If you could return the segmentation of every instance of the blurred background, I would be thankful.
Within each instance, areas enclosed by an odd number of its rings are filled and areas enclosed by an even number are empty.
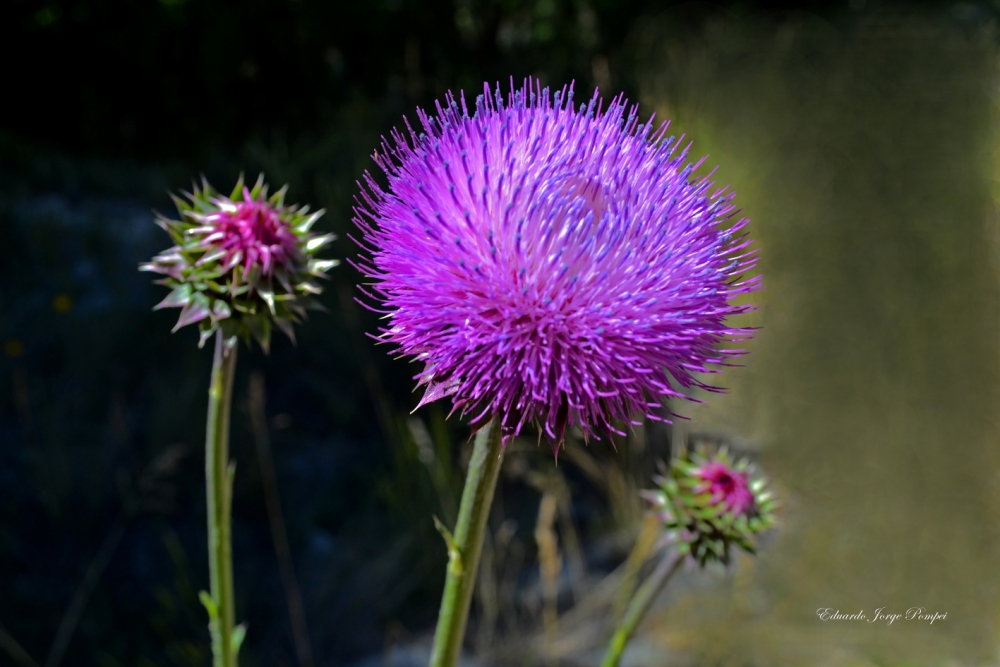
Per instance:
[[[0,665],[176,666],[209,664],[207,620],[196,594],[207,586],[202,445],[210,357],[191,328],[170,334],[177,312],[150,311],[165,293],[135,268],[169,243],[151,211],[172,212],[169,196],[202,174],[225,192],[241,172],[290,186],[289,199],[328,210],[317,226],[340,236],[326,256],[352,257],[352,197],[381,135],[449,90],[481,91],[483,83],[534,76],[555,87],[574,81],[578,96],[626,94],[645,116],[667,117],[737,194],[758,245],[766,287],[747,323],[761,328],[744,365],[716,378],[730,393],[668,407],[691,419],[669,426],[650,424],[613,443],[572,442],[556,464],[532,434],[514,443],[505,462],[468,635],[470,664],[595,664],[622,601],[615,592],[634,579],[651,534],[636,490],[650,485],[658,461],[694,443],[723,444],[758,460],[780,491],[783,517],[758,559],[742,558],[728,571],[686,572],[674,581],[625,660],[634,665],[760,666],[997,665],[1000,654],[1000,456],[997,409],[1000,404],[1000,152],[998,2],[681,3],[634,0],[377,0],[355,3],[312,0],[10,0],[0,30],[5,91],[0,124]],[[235,460],[234,539],[238,617],[249,624],[243,665],[423,665],[441,591],[446,553],[430,517],[454,522],[469,429],[437,405],[412,413],[414,367],[372,344],[377,320],[353,301],[358,274],[346,263],[334,270],[319,313],[298,330],[298,345],[278,338],[269,354],[243,352],[235,386],[232,445]],[[948,614],[944,621],[821,622],[817,608],[849,612],[919,608]]]

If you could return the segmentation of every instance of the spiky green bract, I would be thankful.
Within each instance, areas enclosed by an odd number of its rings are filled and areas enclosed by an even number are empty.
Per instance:
[[[177,307],[182,309],[174,331],[189,324],[199,324],[200,333],[199,348],[220,328],[226,337],[238,336],[248,342],[253,338],[268,352],[273,327],[277,327],[294,341],[293,325],[305,317],[306,310],[321,308],[312,297],[323,291],[316,281],[340,262],[316,258],[316,253],[334,239],[334,235],[315,235],[309,231],[324,211],[310,213],[308,206],[286,206],[284,200],[287,186],[270,196],[262,174],[252,189],[245,187],[242,174],[229,197],[222,196],[205,180],[183,199],[172,195],[180,215],[179,221],[157,214],[156,223],[168,232],[176,245],[158,255],[139,269],[165,275],[157,282],[173,290],[155,309]]]
[[[666,528],[668,541],[682,554],[690,554],[702,567],[711,561],[729,564],[734,545],[752,553],[756,551],[755,536],[773,525],[775,502],[763,478],[755,476],[756,470],[745,460],[733,461],[726,449],[710,456],[700,452],[679,457],[671,463],[664,476],[656,478],[657,489],[643,492],[643,496],[650,501]],[[720,474],[728,477],[724,485],[720,485]]]

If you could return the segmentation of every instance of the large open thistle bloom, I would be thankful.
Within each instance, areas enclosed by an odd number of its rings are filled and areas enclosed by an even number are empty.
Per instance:
[[[315,281],[339,262],[315,258],[316,252],[336,237],[332,235],[316,236],[309,231],[323,210],[310,214],[308,207],[286,206],[284,202],[285,188],[270,196],[262,175],[252,189],[244,186],[242,175],[229,198],[221,195],[205,181],[187,196],[187,201],[174,196],[181,220],[172,220],[157,213],[157,223],[168,232],[176,245],[159,254],[151,262],[140,265],[140,269],[166,276],[157,282],[173,289],[155,308],[178,307],[182,309],[174,331],[189,324],[200,324],[200,346],[220,327],[227,336],[253,337],[267,351],[273,324],[294,340],[293,324],[304,317],[306,309],[317,306],[311,297],[323,291]]]
[[[658,514],[667,532],[667,541],[684,554],[689,554],[703,566],[710,560],[728,564],[734,545],[752,553],[756,552],[755,535],[773,526],[775,503],[764,479],[754,475],[754,471],[746,460],[734,461],[724,449],[710,456],[699,452],[679,457],[672,462],[664,475],[656,480],[658,489],[642,493]]]
[[[663,398],[683,396],[679,387],[704,386],[695,374],[712,372],[740,351],[726,346],[749,336],[749,330],[728,325],[727,317],[749,310],[733,298],[759,288],[758,277],[743,278],[755,261],[741,232],[747,220],[734,220],[732,196],[692,172],[701,164],[686,164],[687,150],[665,136],[666,125],[641,124],[620,96],[604,108],[598,96],[574,109],[572,88],[552,94],[529,81],[506,98],[486,86],[471,118],[464,99],[448,96],[435,117],[418,110],[421,130],[396,131],[374,158],[389,178],[385,193],[368,174],[355,212],[369,256],[359,261],[359,269],[375,281],[368,295],[389,318],[380,338],[424,364],[417,383],[427,386],[421,404],[448,396],[476,424],[497,419],[507,440],[532,421],[558,446],[568,425],[577,425],[587,437],[616,429],[615,420],[655,419]]]

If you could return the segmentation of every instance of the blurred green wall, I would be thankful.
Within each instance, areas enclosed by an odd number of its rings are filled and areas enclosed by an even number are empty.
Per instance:
[[[782,532],[755,565],[748,558],[733,580],[681,594],[662,621],[662,642],[712,659],[698,664],[812,665],[943,664],[946,656],[980,664],[997,656],[1000,503],[998,365],[997,212],[990,194],[1000,166],[994,160],[998,52],[993,27],[970,28],[952,20],[884,12],[846,29],[804,13],[745,20],[726,12],[690,6],[666,12],[639,32],[642,103],[675,120],[674,132],[690,132],[695,158],[708,153],[720,184],[733,183],[756,240],[766,287],[749,322],[762,327],[743,368],[730,370],[722,382],[732,392],[699,408],[686,429],[743,438],[760,451],[763,465],[781,487],[785,506]],[[947,613],[945,621],[820,621],[815,611],[827,607],[874,618],[876,608],[899,614],[914,606]]]

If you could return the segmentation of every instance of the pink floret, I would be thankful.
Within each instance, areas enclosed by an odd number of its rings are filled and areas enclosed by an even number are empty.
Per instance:
[[[215,228],[206,239],[225,252],[224,264],[242,264],[247,273],[255,263],[259,265],[263,275],[270,275],[276,265],[288,266],[297,253],[296,237],[285,222],[280,219],[278,210],[266,201],[258,201],[251,198],[249,191],[244,189],[244,201],[234,201],[235,210],[226,206],[202,218],[206,224]]]
[[[745,514],[754,504],[754,497],[749,487],[749,481],[747,472],[734,469],[721,462],[710,462],[701,467],[696,475],[703,480],[702,492],[710,492],[712,505],[724,502],[728,510],[736,514]]]

